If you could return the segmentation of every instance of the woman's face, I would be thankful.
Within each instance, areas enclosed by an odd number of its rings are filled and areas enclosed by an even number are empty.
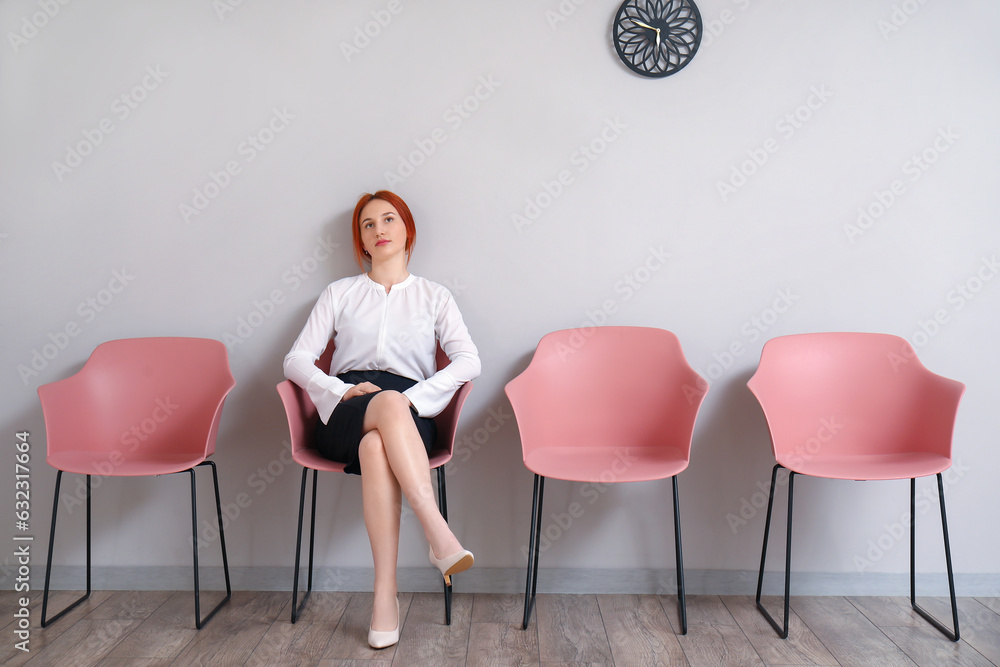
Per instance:
[[[399,253],[405,253],[405,249],[407,237],[405,225],[395,208],[389,202],[379,199],[372,199],[361,211],[359,223],[362,245],[373,260],[384,260]]]

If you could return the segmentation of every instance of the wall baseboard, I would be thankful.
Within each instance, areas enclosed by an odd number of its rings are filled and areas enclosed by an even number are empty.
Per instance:
[[[677,588],[673,570],[540,568],[538,593],[565,593],[674,594]],[[903,573],[792,573],[792,595],[818,595],[909,596],[909,574]],[[192,572],[190,567],[165,566],[161,567],[93,567],[91,587],[95,590],[189,590],[192,585]],[[684,574],[687,594],[747,595],[756,593],[757,572],[752,571],[687,570]],[[475,568],[454,578],[455,591],[470,593],[524,593],[526,570],[509,568]],[[291,590],[293,576],[292,567],[231,567],[232,589],[248,591],[270,591]],[[313,591],[371,591],[372,573],[371,568],[342,568],[316,567],[313,578]],[[956,594],[965,597],[1000,597],[1000,573],[956,574]],[[433,592],[441,589],[440,574],[428,568],[399,568],[399,590],[411,592]],[[85,588],[85,568],[81,566],[55,566],[51,576],[51,589],[56,590],[81,590]],[[917,574],[918,596],[948,596],[947,578],[943,573]],[[222,567],[202,567],[200,578],[202,587],[207,590],[225,589]],[[779,573],[768,573],[765,578],[764,594],[777,595],[782,592],[783,579]],[[44,568],[34,566],[31,577],[31,591],[43,589]],[[300,577],[300,588],[306,588],[304,569]]]

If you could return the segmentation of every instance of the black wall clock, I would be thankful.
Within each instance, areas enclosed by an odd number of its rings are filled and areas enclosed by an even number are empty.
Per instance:
[[[700,44],[702,32],[702,22],[699,10],[692,0],[626,0],[619,8],[613,27],[613,38],[617,53],[626,66],[638,74],[649,77],[666,77],[684,68],[694,56]]]

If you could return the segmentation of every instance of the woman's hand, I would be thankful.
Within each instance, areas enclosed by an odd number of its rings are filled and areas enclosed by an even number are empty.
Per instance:
[[[340,402],[342,402],[361,395],[381,391],[381,388],[370,382],[363,382],[353,386],[346,392]]]

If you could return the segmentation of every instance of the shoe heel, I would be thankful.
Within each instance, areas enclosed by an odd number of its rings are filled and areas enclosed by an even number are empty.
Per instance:
[[[466,571],[471,568],[474,562],[474,557],[472,553],[467,550],[462,550],[448,557],[440,559],[436,558],[432,546],[429,550],[429,557],[432,564],[439,569],[443,576],[446,586],[451,587],[451,575]]]

